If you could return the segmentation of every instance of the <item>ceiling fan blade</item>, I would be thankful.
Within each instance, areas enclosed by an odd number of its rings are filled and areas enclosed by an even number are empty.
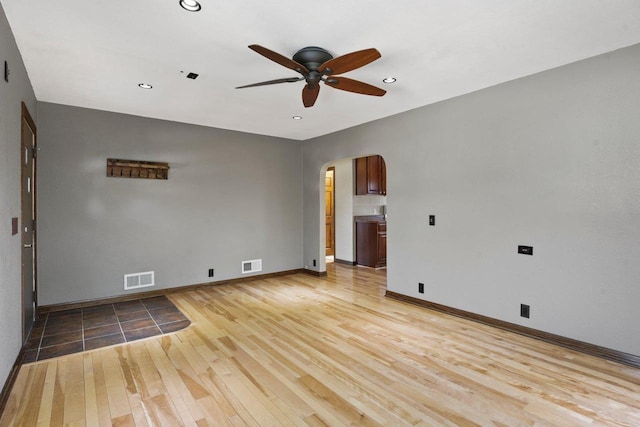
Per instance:
[[[377,87],[360,81],[338,76],[331,76],[324,80],[325,84],[337,89],[366,95],[377,96],[381,96],[385,95],[386,91]]]
[[[268,49],[259,45],[254,44],[247,46],[251,49],[265,57],[277,63],[302,74],[305,75],[309,73],[309,70],[303,65],[278,53]]]
[[[320,88],[319,84],[315,83],[316,84],[306,84],[303,89],[302,93],[302,97],[304,106],[308,108],[313,106],[319,94]]]
[[[362,50],[347,54],[328,60],[319,67],[318,72],[329,75],[340,74],[359,68],[372,62],[381,57],[380,52],[374,48]]]
[[[304,77],[292,77],[290,78],[284,78],[267,81],[236,87],[236,89],[244,88],[261,86],[268,85],[283,83],[296,82],[302,80],[304,80]]]

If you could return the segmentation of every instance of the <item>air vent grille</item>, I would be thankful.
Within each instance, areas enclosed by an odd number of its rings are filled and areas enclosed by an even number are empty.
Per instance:
[[[145,272],[129,274],[124,274],[124,289],[127,290],[136,289],[146,287],[154,286],[155,283],[154,278],[154,270],[149,272]]]
[[[262,271],[262,259],[258,259],[254,260],[242,261],[242,274],[245,274],[258,272]]]

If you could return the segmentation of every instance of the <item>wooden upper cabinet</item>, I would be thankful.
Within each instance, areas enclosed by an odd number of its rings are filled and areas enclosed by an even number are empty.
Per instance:
[[[356,183],[356,195],[386,195],[386,166],[383,158],[378,155],[355,159]]]
[[[367,156],[367,178],[368,194],[375,194],[382,195],[386,194],[386,182],[384,182],[383,177],[387,174],[383,174],[383,170],[385,169],[384,161],[381,156]]]

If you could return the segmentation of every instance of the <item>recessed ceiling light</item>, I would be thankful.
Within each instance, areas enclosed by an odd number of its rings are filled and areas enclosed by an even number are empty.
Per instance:
[[[396,82],[396,78],[392,77],[388,77],[382,80],[383,82],[388,84]]]
[[[179,0],[179,5],[184,9],[188,11],[195,12],[201,10],[201,6],[199,2],[195,0]]]
[[[153,86],[149,84],[145,83],[140,83],[137,85],[141,88],[146,89],[151,89]]]
[[[295,120],[301,120],[302,118],[302,116],[293,116],[292,119]]]

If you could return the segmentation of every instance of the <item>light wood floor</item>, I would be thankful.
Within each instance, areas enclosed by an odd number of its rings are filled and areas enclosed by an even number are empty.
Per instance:
[[[499,330],[384,297],[385,272],[330,264],[328,278],[317,278],[302,274],[180,293],[170,297],[194,323],[186,329],[171,335],[23,365],[2,418],[0,425],[172,426],[187,425],[233,426],[456,425],[528,426],[615,425],[640,426],[640,371]]]

